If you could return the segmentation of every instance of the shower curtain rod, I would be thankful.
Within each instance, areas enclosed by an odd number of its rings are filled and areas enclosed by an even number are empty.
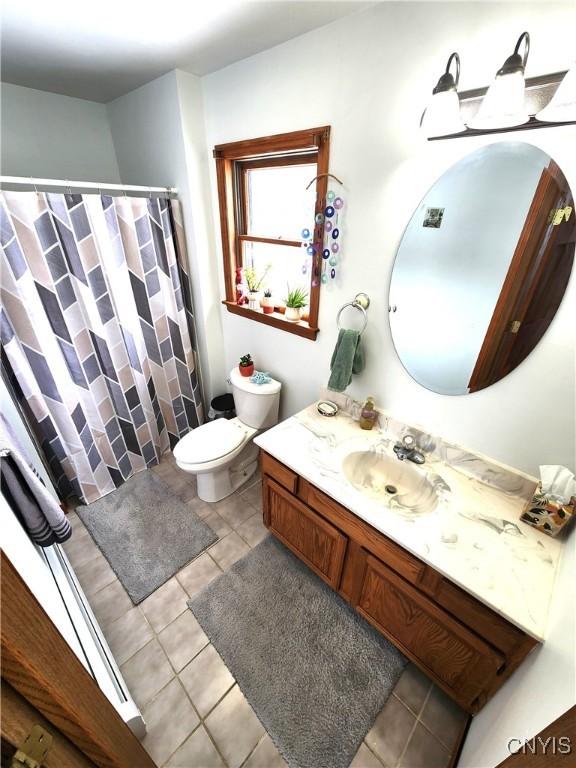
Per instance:
[[[28,185],[32,187],[43,186],[63,187],[69,189],[76,188],[101,190],[115,190],[123,192],[160,193],[176,194],[176,188],[170,187],[154,187],[108,183],[76,181],[12,176],[0,176],[0,185],[7,184],[17,184]]]

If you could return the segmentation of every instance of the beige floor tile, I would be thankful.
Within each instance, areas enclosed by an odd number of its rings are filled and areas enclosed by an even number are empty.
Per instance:
[[[172,472],[163,477],[164,482],[168,485],[171,491],[177,495],[184,501],[189,501],[197,496],[196,490],[195,477],[175,467]]]
[[[208,503],[199,498],[195,496],[187,502],[187,506],[191,508],[201,519],[204,519],[214,511],[214,507],[213,504]]]
[[[262,511],[262,488],[260,483],[258,483],[249,487],[249,488],[242,492],[242,497],[252,505],[256,509],[261,513]]]
[[[421,723],[418,723],[414,731],[404,754],[399,764],[399,768],[448,768],[450,760],[450,753],[440,743]]]
[[[193,733],[165,764],[165,768],[227,768],[204,727],[200,726]]]
[[[393,692],[417,717],[420,713],[423,705],[432,686],[430,679],[413,664],[409,663],[399,679]]]
[[[219,655],[212,645],[208,645],[180,672],[179,676],[181,681],[191,698],[194,705],[203,718],[208,713],[234,684],[234,679]]]
[[[246,542],[250,547],[254,547],[264,539],[269,532],[262,520],[262,513],[257,512],[237,528],[237,532]]]
[[[416,722],[416,717],[396,698],[392,695],[388,700],[365,739],[368,746],[381,760],[387,766],[396,766],[397,762],[405,747]]]
[[[264,734],[264,729],[240,690],[236,685],[210,714],[204,724],[230,768],[239,768]]]
[[[254,509],[247,497],[246,493],[241,495],[236,492],[222,501],[215,504],[216,511],[232,528],[236,528],[242,523],[254,514]]]
[[[93,595],[90,596],[89,603],[101,627],[104,627],[122,616],[132,609],[133,605],[127,593],[118,579],[117,579]]]
[[[213,508],[204,519],[204,522],[211,527],[218,537],[220,539],[229,534],[232,530],[230,526],[226,522]]]
[[[454,702],[440,689],[434,686],[420,716],[422,722],[444,745],[448,750],[452,752],[468,716],[466,712]]]
[[[256,484],[261,484],[261,473],[259,467],[254,474],[244,483],[237,489],[237,493],[241,493]]]
[[[159,477],[166,482],[169,483],[170,480],[175,478],[177,470],[173,462],[163,460],[161,463],[152,467],[152,471]]]
[[[186,593],[174,576],[172,578],[160,587],[141,603],[140,607],[153,628],[155,632],[159,632],[180,615],[183,611],[187,609],[186,602],[188,598]]]
[[[142,744],[156,763],[160,765],[181,745],[199,724],[199,719],[186,694],[178,680],[174,678],[144,709],[142,713],[147,726],[147,732]]]
[[[363,743],[362,743],[349,768],[383,768],[383,765],[373,752]]]
[[[187,503],[197,498],[197,492],[195,487],[191,484],[186,481],[180,481],[177,487],[173,489],[176,494],[182,502]]]
[[[84,527],[73,531],[71,538],[63,544],[64,551],[74,569],[79,567],[97,557],[101,552],[89,533]]]
[[[75,573],[86,595],[89,596],[97,592],[109,584],[117,578],[107,561],[102,554],[98,553],[95,557],[82,565],[74,566]]]
[[[71,511],[66,514],[66,518],[75,532],[79,529],[83,529],[86,530],[84,525],[79,516],[75,511]]]
[[[209,640],[191,611],[187,609],[164,629],[158,635],[158,639],[177,673],[202,650],[208,644]]]
[[[138,607],[133,607],[120,617],[102,627],[104,634],[117,663],[121,665],[147,644],[154,636],[152,629]]]
[[[216,577],[221,575],[222,571],[208,553],[205,552],[180,571],[176,575],[179,582],[184,588],[191,598],[195,595]]]
[[[172,668],[162,648],[156,639],[153,639],[126,662],[120,668],[132,696],[140,709],[146,706],[156,694],[169,683],[174,676]]]
[[[244,768],[287,768],[287,765],[275,746],[268,734],[265,734],[264,738],[261,740],[244,765]]]
[[[209,550],[210,555],[223,570],[225,570],[250,551],[248,546],[239,536],[236,532],[232,532],[212,546]]]

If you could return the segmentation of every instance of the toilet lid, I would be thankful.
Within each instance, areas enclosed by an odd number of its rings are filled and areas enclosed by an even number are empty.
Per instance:
[[[236,422],[221,418],[207,423],[193,430],[178,442],[173,451],[176,460],[183,463],[192,464],[209,462],[224,456],[231,452],[244,441],[247,432]]]

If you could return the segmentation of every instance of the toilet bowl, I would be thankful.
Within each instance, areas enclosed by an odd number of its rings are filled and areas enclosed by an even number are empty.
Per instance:
[[[220,419],[207,423],[191,431],[175,445],[173,452],[177,467],[197,476],[198,497],[205,501],[215,502],[227,497],[254,474],[258,465],[258,448],[251,442],[257,434],[277,423],[281,383],[274,380],[262,385],[255,384],[240,375],[236,367],[230,374],[236,408],[237,417],[230,420]]]

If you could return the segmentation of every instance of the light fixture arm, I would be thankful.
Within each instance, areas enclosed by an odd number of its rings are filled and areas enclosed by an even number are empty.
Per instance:
[[[447,62],[446,69],[446,74],[449,74],[452,63],[454,61],[456,65],[456,73],[454,77],[454,83],[456,87],[458,86],[460,73],[460,58],[458,52],[453,52],[449,57]]]
[[[523,41],[524,43],[524,53],[522,58],[522,62],[523,68],[525,68],[527,61],[530,49],[530,37],[529,33],[525,30],[519,37],[514,50],[514,54],[519,54],[519,50]]]
[[[460,58],[458,52],[453,52],[448,59],[445,71],[438,81],[438,82],[433,90],[433,94],[454,90],[457,90],[460,72]],[[454,61],[456,64],[456,69],[455,76],[449,71]]]
[[[500,70],[497,73],[497,77],[501,76],[520,72],[524,73],[530,49],[530,34],[526,31],[521,34],[516,43],[513,54],[507,58]],[[523,42],[524,44],[524,51],[522,56],[520,55],[519,51]]]

